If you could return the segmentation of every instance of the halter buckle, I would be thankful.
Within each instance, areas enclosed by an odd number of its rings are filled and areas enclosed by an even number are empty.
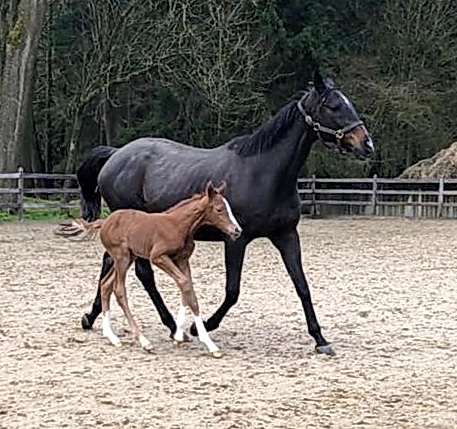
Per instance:
[[[344,136],[344,131],[340,129],[335,132],[335,137],[339,140],[341,140]]]

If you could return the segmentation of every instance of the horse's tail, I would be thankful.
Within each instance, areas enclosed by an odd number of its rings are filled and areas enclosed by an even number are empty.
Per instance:
[[[103,225],[104,220],[99,219],[92,222],[89,222],[81,218],[76,218],[78,219],[73,219],[69,222],[64,222],[60,223],[60,227],[54,231],[54,234],[66,238],[78,236],[82,235],[81,240],[91,237],[97,234]]]
[[[77,171],[77,178],[81,191],[80,202],[82,218],[87,221],[93,221],[99,218],[101,213],[101,195],[98,188],[98,176],[102,168],[110,157],[117,151],[117,149],[109,146],[97,146],[92,151],[92,155],[84,161]]]

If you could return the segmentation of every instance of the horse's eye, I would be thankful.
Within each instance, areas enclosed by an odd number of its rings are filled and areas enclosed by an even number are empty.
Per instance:
[[[332,111],[336,111],[338,109],[338,105],[330,105],[326,104],[328,105],[323,106]]]

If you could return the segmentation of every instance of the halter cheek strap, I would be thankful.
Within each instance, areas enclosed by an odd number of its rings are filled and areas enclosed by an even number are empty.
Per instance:
[[[341,141],[344,137],[346,133],[359,126],[363,125],[363,121],[359,120],[351,123],[344,127],[337,130],[332,129],[328,127],[324,126],[318,122],[313,120],[313,119],[305,110],[302,103],[306,98],[309,94],[305,94],[297,103],[297,106],[304,118],[306,123],[316,132],[319,139],[323,142],[325,142],[320,133],[325,133],[334,136],[337,142],[337,144],[341,149]]]

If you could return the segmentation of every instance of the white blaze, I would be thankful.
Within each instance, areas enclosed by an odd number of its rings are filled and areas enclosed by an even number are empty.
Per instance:
[[[241,231],[241,228],[235,217],[233,213],[230,205],[227,199],[223,197],[223,200],[226,207],[227,213],[228,211],[229,218],[234,225],[236,225]]]
[[[345,104],[352,107],[352,105],[350,101],[348,99],[344,94],[340,92],[340,95]]]

